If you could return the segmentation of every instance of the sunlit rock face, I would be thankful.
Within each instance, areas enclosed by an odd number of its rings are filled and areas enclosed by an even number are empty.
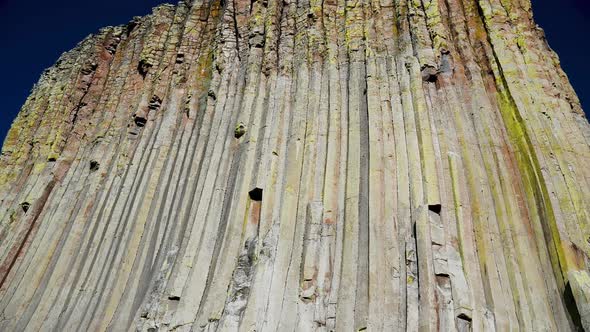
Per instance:
[[[0,325],[1,331],[418,331],[567,331],[590,327],[590,185],[590,127],[557,58],[533,20],[529,0],[310,0],[188,1],[155,8],[153,14],[88,37],[43,74],[16,119],[4,143],[0,165]]]

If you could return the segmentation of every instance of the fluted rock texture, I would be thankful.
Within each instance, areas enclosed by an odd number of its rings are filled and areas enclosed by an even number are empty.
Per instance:
[[[563,331],[590,328],[590,128],[576,96],[532,16],[530,0],[199,0],[154,8],[153,14],[90,36],[43,73],[5,139],[0,162],[0,331],[115,331],[453,331]]]

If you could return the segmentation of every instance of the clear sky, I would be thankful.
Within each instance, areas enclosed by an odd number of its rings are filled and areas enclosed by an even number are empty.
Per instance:
[[[94,1],[72,0],[0,0],[0,143],[4,141],[6,133],[33,85],[38,79],[43,70],[52,65],[62,53],[72,48],[87,35],[105,26],[125,24],[134,16],[144,15],[151,12],[151,8],[161,3],[169,2],[176,3],[176,0],[165,1],[159,0],[102,0]],[[562,64],[582,102],[587,115],[590,109],[590,46],[587,41],[587,36],[590,32],[590,0],[532,0],[537,23],[543,27],[551,46],[560,56]]]

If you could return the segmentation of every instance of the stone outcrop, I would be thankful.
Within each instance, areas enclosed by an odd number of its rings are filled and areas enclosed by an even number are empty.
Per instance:
[[[88,37],[43,74],[16,119],[4,143],[0,163],[0,331],[102,331],[106,330],[177,331],[563,331],[590,328],[590,127],[557,58],[532,18],[530,0],[241,0],[197,1],[157,7],[152,14]]]

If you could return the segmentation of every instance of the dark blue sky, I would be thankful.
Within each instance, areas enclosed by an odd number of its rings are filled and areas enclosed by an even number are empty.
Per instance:
[[[89,2],[77,0],[0,0],[0,100],[0,143],[2,142],[13,120],[42,71],[53,64],[62,52],[69,50],[90,33],[94,33],[101,27],[126,23],[134,16],[144,15],[150,12],[152,7],[165,2],[176,3],[176,0],[102,0]],[[545,29],[550,45],[560,56],[562,64],[581,100],[585,110],[590,111],[590,67],[588,63],[590,48],[587,42],[587,36],[590,31],[590,0],[532,0],[537,22]]]

